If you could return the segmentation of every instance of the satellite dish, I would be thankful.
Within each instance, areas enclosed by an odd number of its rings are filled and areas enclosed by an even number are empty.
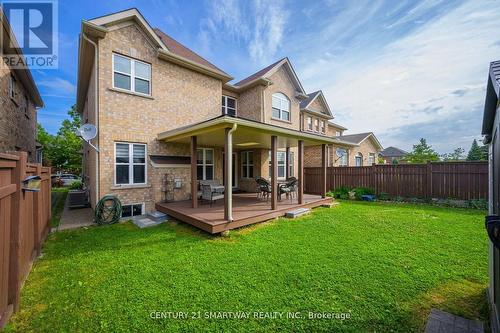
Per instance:
[[[96,137],[97,133],[97,129],[95,125],[91,124],[85,124],[81,126],[79,130],[81,136],[85,141],[89,141]]]
[[[337,148],[336,151],[336,155],[340,158],[342,158],[345,154],[346,153],[345,149],[339,148]]]

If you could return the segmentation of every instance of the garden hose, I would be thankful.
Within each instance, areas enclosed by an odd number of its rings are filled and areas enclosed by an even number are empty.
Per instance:
[[[115,196],[110,195],[106,195],[100,199],[95,208],[94,215],[95,213],[95,222],[100,225],[111,224],[118,222],[120,220],[122,212],[122,206],[120,200]]]

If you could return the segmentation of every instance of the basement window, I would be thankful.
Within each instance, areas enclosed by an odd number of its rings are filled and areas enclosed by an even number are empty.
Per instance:
[[[136,204],[132,204],[122,205],[122,213],[121,217],[123,218],[136,216],[143,215],[144,213],[144,203],[140,203]]]

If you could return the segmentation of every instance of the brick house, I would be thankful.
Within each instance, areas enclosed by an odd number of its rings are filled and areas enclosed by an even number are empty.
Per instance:
[[[252,75],[234,84],[230,84],[231,76],[158,29],[153,29],[136,8],[82,22],[79,49],[77,108],[84,122],[97,125],[99,135],[91,142],[99,148],[99,152],[84,144],[84,180],[89,190],[92,207],[105,194],[117,195],[124,205],[127,216],[143,214],[158,209],[164,209],[170,214],[210,232],[222,229],[207,224],[202,218],[195,218],[197,211],[193,210],[185,216],[162,202],[188,202],[190,209],[200,209],[198,203],[199,181],[224,183],[223,217],[211,219],[227,223],[235,220],[227,229],[254,222],[256,217],[248,217],[243,221],[241,206],[242,199],[235,192],[255,193],[259,189],[254,178],[270,179],[272,186],[271,207],[261,208],[276,217],[286,213],[278,201],[277,184],[291,176],[298,177],[298,197],[290,201],[299,206],[313,206],[321,204],[321,200],[303,195],[304,150],[317,145],[325,160],[325,194],[326,190],[326,146],[334,145],[348,149],[357,145],[327,134],[332,130],[327,121],[333,117],[320,91],[312,100],[305,92],[288,58],[283,58]],[[318,120],[318,131],[305,129],[308,116]],[[247,202],[252,205],[255,201],[255,194],[251,195]]]
[[[380,158],[384,159],[384,164],[397,164],[401,162],[408,153],[408,152],[405,151],[396,147],[391,147],[386,148],[379,153]]]
[[[43,107],[43,102],[32,76],[29,68],[11,68],[2,61],[0,65],[0,153],[11,151],[26,151],[28,154],[28,161],[33,162],[41,162],[40,147],[36,141],[37,108]],[[0,38],[0,47],[3,55],[7,45],[15,45],[19,52],[17,56],[22,56],[22,52],[18,45],[14,35],[0,7],[0,22],[3,34],[6,38],[4,39]]]

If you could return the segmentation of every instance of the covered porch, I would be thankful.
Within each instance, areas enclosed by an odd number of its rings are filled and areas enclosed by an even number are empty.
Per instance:
[[[245,119],[225,116],[221,116],[196,124],[158,134],[158,139],[170,144],[190,144],[191,173],[190,188],[191,199],[186,201],[163,203],[156,203],[156,209],[211,233],[216,233],[285,215],[289,211],[302,207],[312,208],[329,203],[332,199],[326,198],[327,144],[345,144],[338,139]],[[200,175],[205,175],[206,171],[200,172],[198,149],[215,148],[222,152],[221,163],[212,167],[221,169],[224,197],[214,205],[206,205],[199,201],[199,182],[206,179],[200,179]],[[322,172],[322,190],[319,196],[304,195],[304,150],[305,146],[321,146]],[[255,182],[256,177],[269,180],[269,198],[259,198],[255,190],[245,189],[246,193],[233,194],[235,178],[234,169],[248,183]],[[292,176],[296,178],[296,187],[293,195],[280,198],[278,183]],[[233,156],[241,155],[246,160],[237,162]],[[252,152],[252,161],[248,157],[248,152]]]

